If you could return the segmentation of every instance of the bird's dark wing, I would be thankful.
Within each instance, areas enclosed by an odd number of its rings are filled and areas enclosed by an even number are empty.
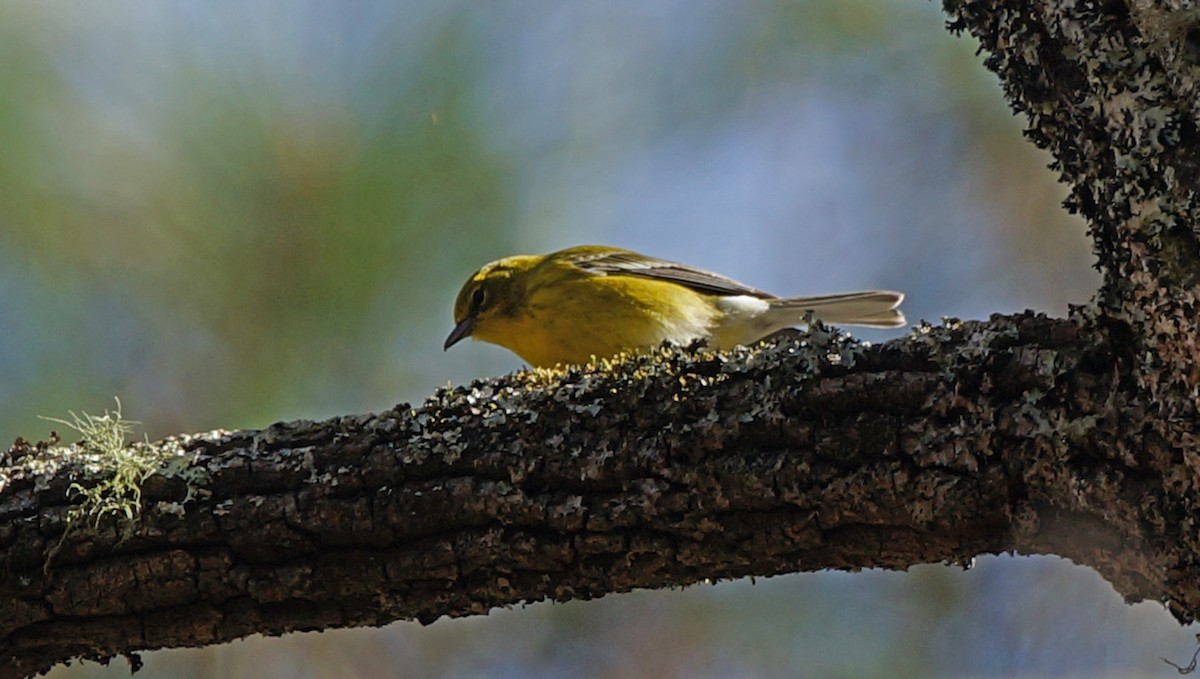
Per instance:
[[[678,263],[649,257],[630,251],[613,249],[599,252],[581,248],[580,252],[569,257],[573,264],[587,271],[605,275],[627,275],[673,282],[703,293],[719,295],[747,295],[770,300],[776,296],[748,286],[724,276]]]

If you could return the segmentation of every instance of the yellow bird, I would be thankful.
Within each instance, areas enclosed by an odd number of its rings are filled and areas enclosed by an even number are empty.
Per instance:
[[[444,343],[445,349],[468,337],[504,346],[535,367],[584,363],[593,356],[605,358],[623,351],[657,347],[666,341],[685,346],[702,339],[710,348],[721,349],[756,341],[782,329],[804,324],[810,317],[834,324],[887,328],[903,326],[906,320],[898,308],[904,294],[890,291],[869,291],[782,299],[711,272],[613,247],[591,245],[574,247],[543,255],[516,255],[491,262],[472,275],[459,292],[454,309],[455,327]]]

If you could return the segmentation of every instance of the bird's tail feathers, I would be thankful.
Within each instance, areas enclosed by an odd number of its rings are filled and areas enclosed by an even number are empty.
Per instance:
[[[834,325],[852,325],[879,328],[891,328],[905,326],[906,319],[898,307],[905,297],[902,293],[891,291],[864,291],[829,295],[769,300],[771,310],[789,310],[800,316],[799,321],[810,311],[817,320]]]

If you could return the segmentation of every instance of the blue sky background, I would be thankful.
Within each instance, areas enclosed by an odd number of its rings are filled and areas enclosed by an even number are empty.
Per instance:
[[[47,428],[37,416],[104,410],[116,395],[151,436],[366,411],[421,399],[438,386],[518,369],[520,361],[502,349],[473,342],[441,352],[457,287],[470,272],[493,257],[591,242],[618,245],[716,270],[784,296],[884,286],[905,291],[911,321],[1035,309],[1058,315],[1089,298],[1097,283],[1082,223],[1066,214],[1046,156],[1026,142],[969,40],[949,36],[935,3],[841,0],[495,2],[85,2],[47,0],[0,5],[0,434],[37,439]],[[481,618],[244,641],[216,648],[148,654],[144,677],[546,676],[623,677],[1166,676],[1160,655],[1186,662],[1195,640],[1155,603],[1127,606],[1095,573],[1054,558],[988,557],[968,572],[931,564],[907,572],[817,573],[500,611]],[[127,676],[117,667],[75,666],[52,676]],[[879,342],[901,333],[876,331],[861,335]]]

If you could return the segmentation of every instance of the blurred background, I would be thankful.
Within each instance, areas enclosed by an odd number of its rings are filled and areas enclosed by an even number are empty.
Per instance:
[[[970,40],[950,37],[935,3],[879,0],[582,0],[570,2],[180,0],[169,3],[43,1],[0,5],[0,438],[44,438],[49,426],[36,416],[109,409],[115,394],[150,436],[379,410],[422,398],[439,386],[518,369],[519,359],[493,346],[469,342],[442,353],[454,296],[467,274],[494,257],[588,243],[618,245],[722,272],[784,296],[883,286],[906,291],[911,321],[1035,309],[1058,315],[1089,298],[1097,284],[1083,224],[1066,215],[1046,155],[1026,143]],[[1157,604],[1126,605],[1094,572],[1055,558],[990,557],[967,571],[928,565],[907,572],[817,573],[496,611],[486,617],[241,641],[214,648],[149,653],[141,677],[1111,677],[1173,675],[1158,655],[1186,664],[1196,641]],[[107,669],[89,663],[54,671],[54,678],[129,676],[120,660]],[[875,342],[901,333],[863,332]]]

